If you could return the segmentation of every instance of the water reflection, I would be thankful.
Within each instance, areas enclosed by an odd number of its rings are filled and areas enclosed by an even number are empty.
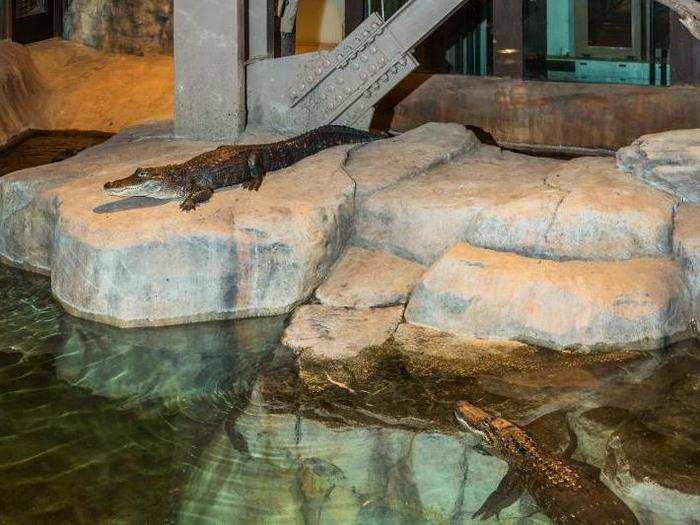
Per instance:
[[[305,394],[291,354],[277,345],[286,320],[279,318],[124,331],[68,317],[51,299],[48,280],[0,267],[0,523],[133,523],[466,524],[501,482],[508,465],[483,451],[474,437],[459,430],[450,417],[455,400],[462,398],[479,403],[524,426],[539,441],[557,452],[576,447],[574,458],[602,468],[604,481],[633,509],[642,523],[689,523],[700,506],[698,385],[700,374],[698,343],[688,343],[632,363],[513,372],[464,380],[408,377],[398,364],[383,369],[374,390],[359,401],[344,390],[334,397],[320,398]],[[548,523],[527,492],[488,523]]]

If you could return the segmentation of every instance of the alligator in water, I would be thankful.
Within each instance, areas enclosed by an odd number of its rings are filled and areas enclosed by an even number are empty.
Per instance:
[[[269,144],[255,145],[226,145],[200,155],[182,164],[137,169],[133,175],[104,185],[106,194],[125,197],[149,197],[159,199],[184,198],[180,206],[183,211],[194,210],[196,206],[209,200],[216,189],[241,184],[249,190],[258,190],[266,173],[288,167],[305,158],[328,148],[339,145],[371,142],[375,137],[367,132],[343,126],[328,125],[287,140]]]
[[[638,524],[636,517],[620,499],[599,480],[599,471],[594,467],[568,458],[575,447],[570,447],[562,458],[546,448],[537,444],[526,431],[505,419],[494,416],[475,406],[463,401],[458,404],[455,413],[457,420],[465,427],[482,438],[487,448],[509,463],[509,470],[496,489],[473,516],[488,519],[516,501],[524,490],[528,491],[548,517],[556,524]]]

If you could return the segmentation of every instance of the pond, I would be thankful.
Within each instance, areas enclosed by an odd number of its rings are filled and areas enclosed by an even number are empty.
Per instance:
[[[637,362],[595,369],[595,373],[563,372],[557,377],[494,377],[462,382],[410,378],[399,366],[388,366],[376,389],[354,403],[350,393],[339,391],[333,398],[317,399],[303,392],[291,354],[278,344],[286,319],[280,318],[214,323],[155,329],[121,330],[68,317],[52,299],[48,279],[0,266],[0,523],[452,523],[468,523],[508,471],[508,465],[485,450],[474,436],[459,429],[450,413],[460,396],[493,409],[523,424],[529,421],[531,434],[556,449],[568,447],[577,435],[575,458],[597,464],[617,482],[611,485],[643,523],[689,523],[698,517],[698,344],[686,343]],[[487,523],[549,523],[527,491]]]

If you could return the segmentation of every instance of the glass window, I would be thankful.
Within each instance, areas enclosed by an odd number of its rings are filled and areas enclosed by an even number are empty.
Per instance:
[[[669,9],[653,0],[526,0],[524,9],[525,66],[526,78],[559,81],[669,85],[670,80],[668,60],[669,30]]]

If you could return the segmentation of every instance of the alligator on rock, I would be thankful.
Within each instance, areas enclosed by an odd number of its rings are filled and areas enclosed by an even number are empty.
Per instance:
[[[184,199],[180,207],[184,211],[194,210],[196,206],[209,200],[216,189],[241,184],[249,190],[259,190],[266,173],[286,168],[307,157],[334,146],[371,142],[375,137],[367,132],[343,126],[328,125],[287,140],[269,144],[253,145],[225,145],[180,164],[137,169],[132,176],[104,184],[106,194],[125,197],[150,197],[158,199]]]

